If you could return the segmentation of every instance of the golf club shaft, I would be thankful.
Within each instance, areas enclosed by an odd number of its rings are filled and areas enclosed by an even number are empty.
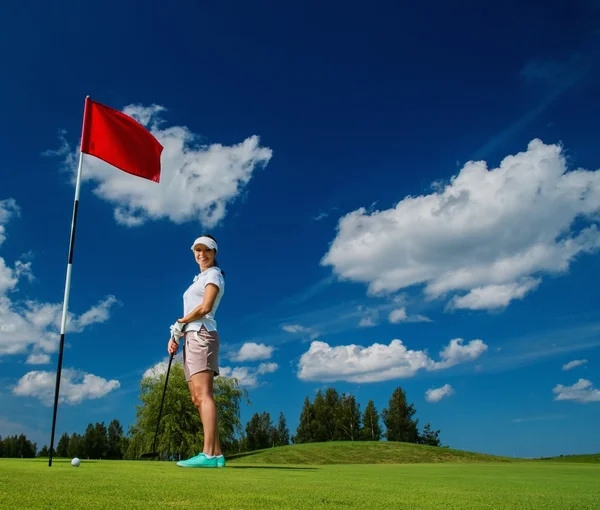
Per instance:
[[[174,357],[174,354],[171,354],[166,374],[165,383],[162,396],[161,403],[158,416],[155,433],[153,447],[153,452],[156,453],[156,444],[157,438],[163,406],[165,396],[167,387],[170,370],[172,361]]]

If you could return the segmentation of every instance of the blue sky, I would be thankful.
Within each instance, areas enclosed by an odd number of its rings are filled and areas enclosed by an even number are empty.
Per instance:
[[[535,456],[600,451],[593,424],[600,418],[600,353],[599,272],[600,153],[598,149],[599,4],[592,2],[549,2],[543,9],[510,2],[448,4],[307,2],[292,6],[262,2],[197,5],[190,1],[168,11],[142,2],[106,2],[103,10],[65,1],[60,9],[39,1],[1,7],[3,63],[0,169],[0,435],[25,432],[42,446],[49,443],[58,340],[74,189],[73,180],[85,96],[124,111],[145,122],[165,146],[161,184],[147,182],[85,158],[69,311],[73,314],[67,334],[57,432],[83,432],[87,423],[118,418],[126,428],[134,421],[140,377],[165,359],[169,327],[182,314],[182,294],[198,271],[188,247],[201,232],[211,232],[220,242],[219,262],[226,272],[227,292],[218,311],[224,373],[241,376],[253,405],[242,408],[244,424],[254,412],[284,413],[294,433],[304,397],[330,385],[355,395],[363,409],[371,397],[381,412],[396,386],[404,387],[420,421],[441,429],[442,442],[456,448],[506,455]]]

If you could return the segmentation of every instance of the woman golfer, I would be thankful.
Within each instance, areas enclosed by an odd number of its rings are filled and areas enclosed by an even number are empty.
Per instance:
[[[216,239],[209,235],[203,235],[195,240],[191,248],[200,271],[183,295],[184,314],[173,327],[183,332],[183,363],[185,375],[194,405],[198,409],[204,430],[204,446],[202,452],[186,460],[177,462],[179,467],[225,467],[225,462],[219,441],[217,412],[213,397],[213,378],[219,374],[219,363],[218,359],[220,342],[215,315],[224,292],[224,278],[215,258],[218,250]],[[175,354],[179,346],[179,340],[176,335],[169,340],[168,347],[169,354]]]

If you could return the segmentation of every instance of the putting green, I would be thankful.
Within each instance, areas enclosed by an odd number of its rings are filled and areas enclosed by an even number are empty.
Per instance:
[[[83,461],[79,468],[72,467],[67,459],[55,459],[51,468],[47,464],[47,459],[0,459],[0,508],[105,509],[191,508],[230,509],[334,508],[455,509],[583,510],[600,508],[600,465],[548,462],[410,464],[366,465],[273,465],[243,464],[241,459],[222,469],[181,469],[173,463],[153,461]]]

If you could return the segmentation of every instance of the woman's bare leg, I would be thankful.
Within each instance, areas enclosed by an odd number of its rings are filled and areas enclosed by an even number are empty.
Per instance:
[[[213,384],[214,376],[212,371],[198,373],[193,375],[190,382],[188,383],[193,402],[199,413],[203,425],[204,435],[204,447],[203,452],[207,455],[221,455],[221,448],[218,433],[218,419],[216,406],[213,397]]]

